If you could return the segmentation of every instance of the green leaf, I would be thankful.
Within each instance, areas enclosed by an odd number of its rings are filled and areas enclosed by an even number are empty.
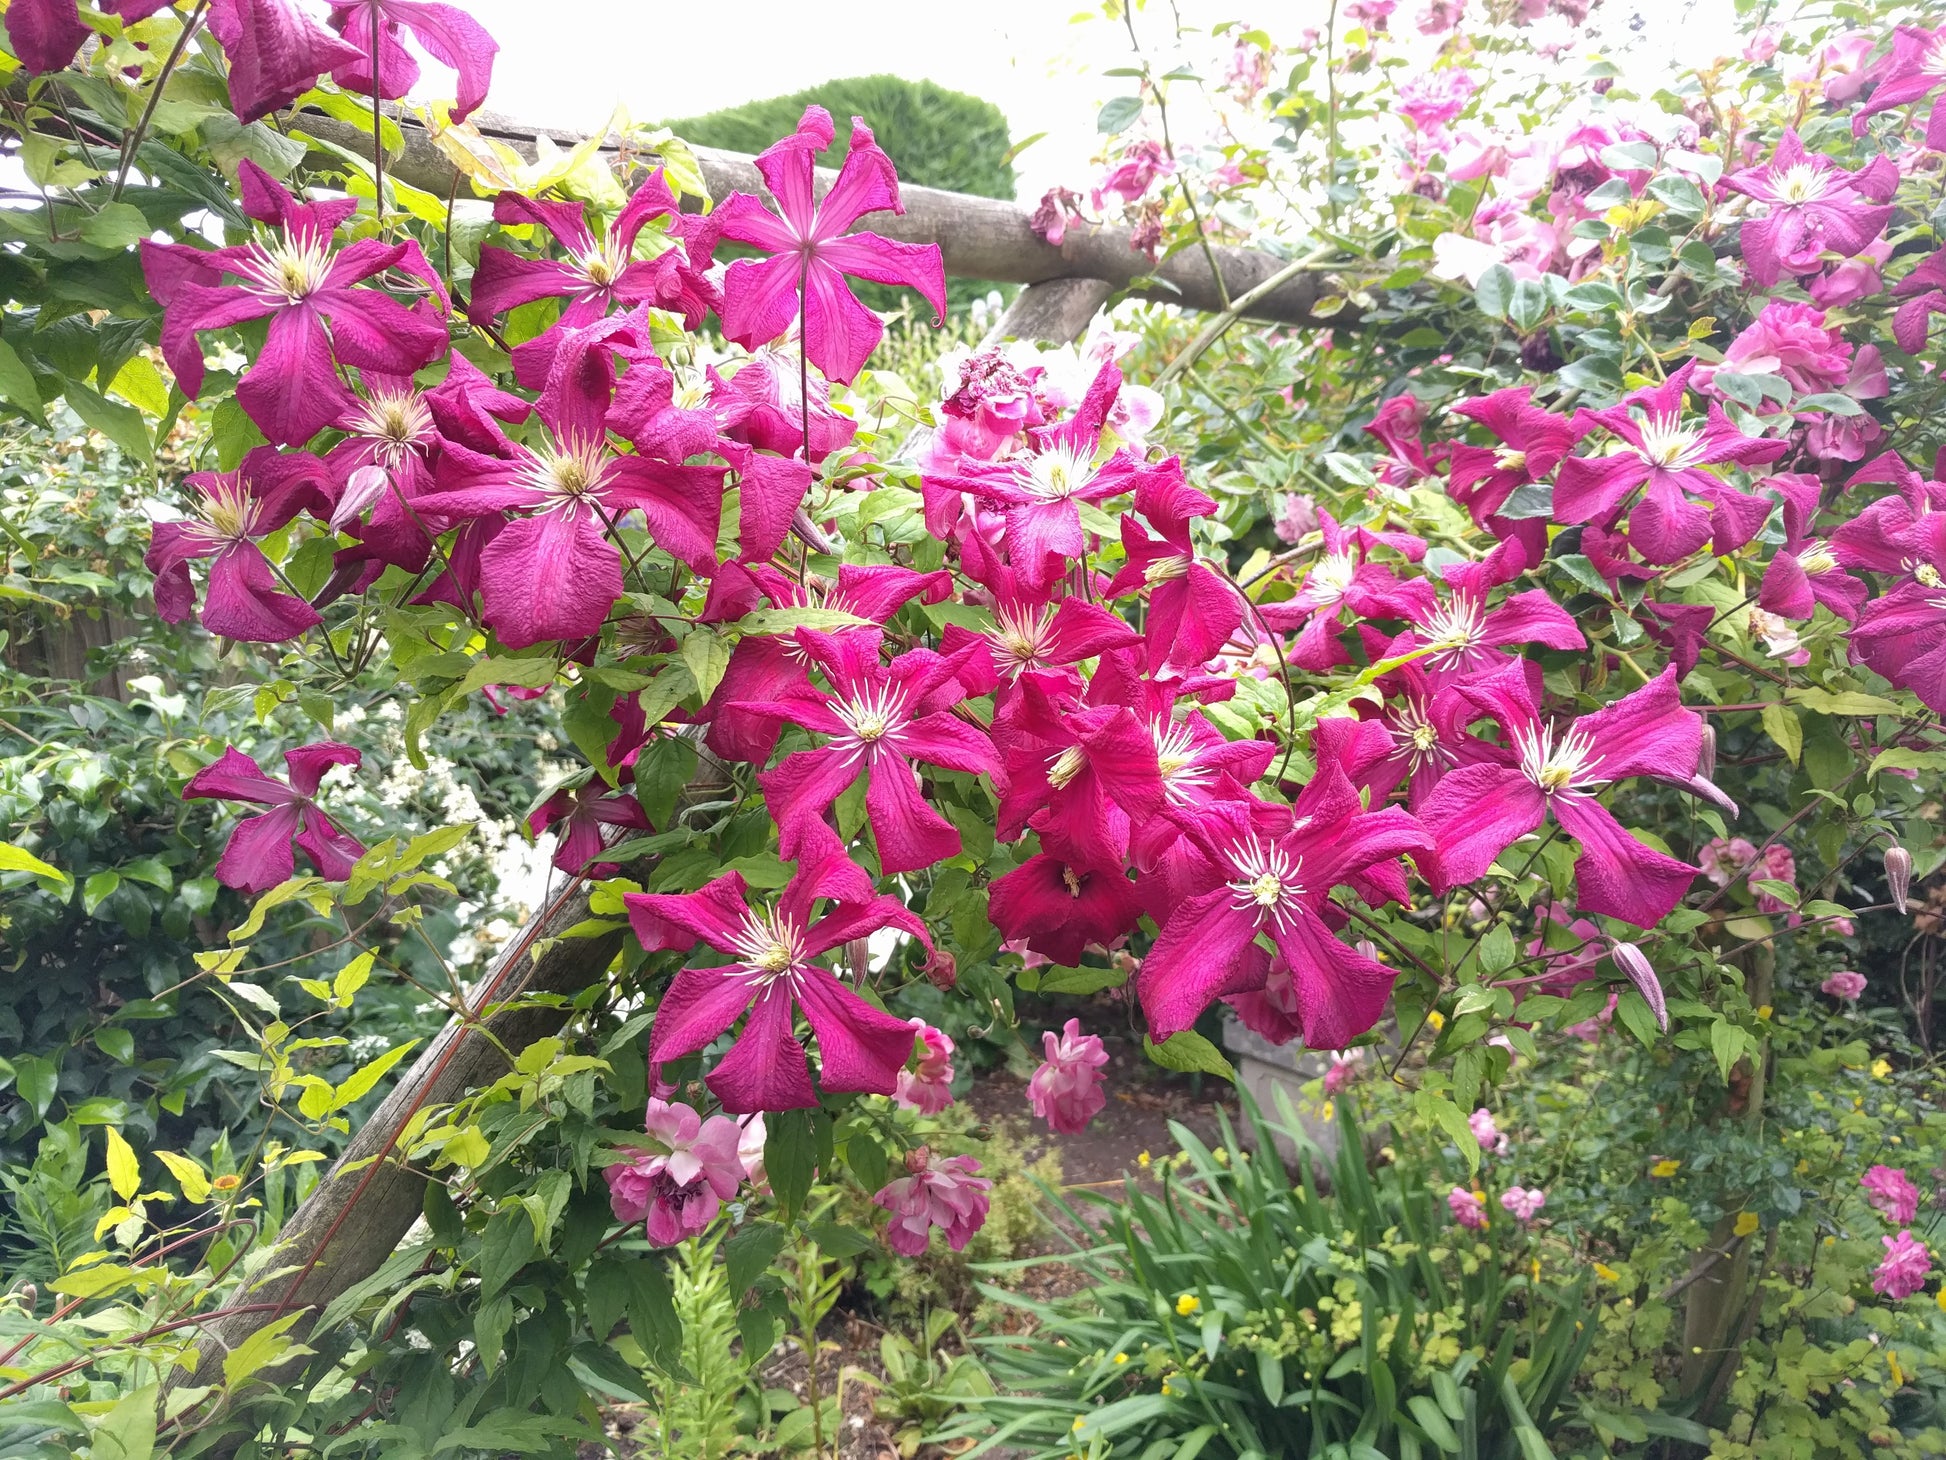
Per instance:
[[[110,393],[117,395],[148,415],[158,418],[167,415],[169,404],[169,390],[155,366],[146,356],[136,355],[127,360],[111,380],[107,388]]]
[[[22,848],[10,843],[0,843],[0,872],[19,871],[31,872],[39,877],[56,880],[65,888],[72,885],[72,880],[68,875]]]
[[[1518,955],[1513,934],[1506,924],[1498,924],[1479,943],[1479,956],[1482,967],[1489,975],[1497,975],[1511,967]]]
[[[108,202],[83,221],[78,230],[81,239],[98,247],[119,251],[129,248],[150,235],[152,228],[139,208],[124,202]]]
[[[473,693],[489,685],[501,685],[525,688],[544,688],[553,684],[558,676],[558,662],[551,656],[525,657],[492,656],[476,660],[452,693],[462,696]]]
[[[37,1118],[44,1118],[58,1091],[59,1068],[50,1058],[38,1055],[16,1055],[12,1059],[15,1092],[32,1108]]]
[[[1904,707],[1884,697],[1852,691],[1833,692],[1812,686],[1790,691],[1789,698],[1816,712],[1838,716],[1871,717],[1882,715],[1900,715],[1906,712]]]
[[[726,1272],[730,1292],[740,1294],[748,1291],[769,1267],[781,1250],[787,1236],[787,1230],[776,1222],[748,1222],[732,1234],[724,1245]]]
[[[1802,754],[1803,730],[1801,722],[1794,712],[1783,704],[1769,704],[1763,709],[1761,719],[1765,732],[1783,751],[1792,766],[1798,765]]]
[[[89,387],[70,380],[63,390],[69,406],[86,425],[102,434],[128,455],[146,463],[152,458],[152,447],[148,430],[140,412],[130,406],[107,399]]]
[[[348,1006],[354,995],[368,980],[375,961],[375,953],[368,951],[355,958],[335,975],[331,988],[333,999]]]
[[[104,901],[120,887],[122,879],[117,871],[108,870],[91,874],[83,885],[83,908],[88,915],[93,916]]]
[[[1923,751],[1896,747],[1879,752],[1871,762],[1869,774],[1875,776],[1882,771],[1898,770],[1929,771],[1946,770],[1946,751]]]
[[[106,1169],[111,1188],[124,1202],[132,1200],[140,1189],[139,1162],[133,1149],[117,1129],[111,1126],[105,1128],[106,1148]]]
[[[384,1075],[415,1047],[418,1041],[413,1040],[392,1049],[364,1065],[334,1090],[332,1110],[341,1110],[354,1103],[370,1091]]]
[[[768,1117],[765,1147],[765,1171],[786,1217],[794,1216],[809,1193],[816,1155],[811,1113],[802,1109],[775,1113]]]
[[[682,1342],[682,1322],[675,1309],[672,1290],[659,1257],[650,1256],[621,1264],[628,1286],[627,1307],[630,1329],[637,1342],[656,1367],[664,1372],[680,1377],[686,1373],[680,1361]]]
[[[219,402],[211,414],[211,438],[216,451],[218,469],[225,472],[235,470],[249,450],[267,443],[267,439],[233,396]]]
[[[147,1385],[132,1391],[120,1398],[97,1423],[90,1436],[89,1452],[92,1460],[151,1460],[156,1451],[158,1385]]]
[[[38,421],[45,423],[44,405],[32,372],[10,344],[0,339],[0,396]]]
[[[1461,1447],[1458,1436],[1446,1416],[1432,1398],[1425,1395],[1412,1395],[1406,1403],[1414,1419],[1440,1449],[1449,1453],[1458,1453]]]
[[[307,1347],[296,1344],[286,1336],[287,1330],[306,1314],[300,1310],[275,1319],[252,1333],[225,1356],[223,1366],[226,1385],[234,1388],[259,1372],[288,1358],[313,1352]]]
[[[754,610],[729,626],[743,636],[781,635],[804,627],[825,633],[869,625],[872,621],[842,610],[822,607],[792,607]]]
[[[711,631],[697,629],[684,638],[681,645],[681,656],[684,664],[689,670],[697,691],[705,699],[713,694],[727,668],[730,656],[730,647],[726,639]]]
[[[1451,1101],[1432,1091],[1422,1089],[1415,1094],[1413,1102],[1415,1108],[1421,1115],[1434,1123],[1452,1140],[1468,1163],[1469,1173],[1478,1173],[1480,1158],[1480,1148],[1466,1115]]]
[[[1144,1048],[1149,1058],[1158,1065],[1172,1070],[1213,1074],[1234,1082],[1235,1070],[1219,1049],[1205,1037],[1192,1030],[1182,1030],[1159,1045],[1144,1035]]]
[[[571,1366],[584,1371],[597,1388],[608,1391],[615,1398],[624,1399],[633,1398],[652,1402],[656,1399],[641,1374],[612,1349],[603,1344],[584,1342],[576,1346],[569,1361]]]
[[[1097,132],[1103,135],[1116,135],[1126,130],[1142,115],[1143,101],[1140,95],[1114,97],[1102,106],[1097,116]]]
[[[1506,317],[1517,281],[1510,268],[1502,263],[1495,263],[1482,272],[1475,289],[1476,303],[1482,312],[1494,319],[1502,319]]]
[[[482,1297],[490,1297],[507,1284],[533,1256],[535,1248],[533,1220],[523,1207],[513,1206],[494,1214],[487,1225],[478,1260]]]

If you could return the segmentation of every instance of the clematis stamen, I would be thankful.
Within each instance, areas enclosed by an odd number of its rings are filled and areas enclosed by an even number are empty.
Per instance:
[[[329,271],[332,253],[329,234],[300,242],[285,229],[281,234],[254,241],[249,247],[249,274],[256,286],[253,291],[264,297],[281,300],[293,305],[301,303],[321,287]]]
[[[1289,926],[1296,918],[1295,902],[1304,895],[1305,890],[1299,879],[1303,859],[1272,843],[1254,841],[1237,845],[1230,853],[1232,875],[1227,884],[1236,897],[1235,910],[1265,912],[1281,927]]]
[[[1558,736],[1553,726],[1536,726],[1514,731],[1513,738],[1521,773],[1544,793],[1550,795],[1580,791],[1606,783],[1606,778],[1593,774],[1605,758],[1595,752],[1592,735],[1571,728]]]
[[[776,907],[761,910],[746,907],[742,926],[735,936],[735,951],[743,968],[759,975],[759,986],[765,987],[790,974],[806,961],[804,938],[801,930]]]

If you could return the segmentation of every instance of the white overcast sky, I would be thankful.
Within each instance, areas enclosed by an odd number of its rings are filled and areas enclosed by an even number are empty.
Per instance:
[[[473,0],[466,5],[502,43],[488,109],[522,120],[583,130],[600,126],[619,102],[642,122],[684,116],[788,92],[838,77],[882,72],[931,81],[989,99],[1007,115],[1016,141],[1042,131],[1050,135],[1020,156],[1020,197],[1031,200],[1056,181],[1075,187],[1093,180],[1088,160],[1099,144],[1093,123],[1101,102],[1132,84],[1100,74],[1130,59],[1126,31],[1098,19],[1075,23],[1076,12],[1094,9],[1082,0],[721,0],[663,5],[631,0]],[[1637,10],[1651,17],[1644,40],[1659,64],[1680,40],[1688,61],[1728,38],[1732,0],[1609,0],[1595,15],[1612,36],[1625,38]],[[1245,20],[1289,41],[1307,26],[1323,23],[1327,0],[1175,0],[1185,25],[1204,29],[1226,20]],[[1172,29],[1168,0],[1154,0],[1136,14],[1137,33],[1159,59]],[[1402,0],[1391,27],[1416,49],[1424,46],[1412,24],[1424,0]],[[423,91],[445,95],[446,75],[430,67]]]

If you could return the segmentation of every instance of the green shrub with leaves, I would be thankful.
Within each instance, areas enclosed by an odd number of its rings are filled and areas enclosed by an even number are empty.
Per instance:
[[[939,1440],[976,1435],[1041,1456],[1195,1454],[1224,1458],[1302,1454],[1534,1456],[1589,1425],[1574,1386],[1596,1336],[1589,1276],[1537,1230],[1475,1236],[1451,1224],[1432,1163],[1401,1148],[1368,1170],[1368,1138],[1353,1101],[1340,1100],[1335,1111],[1341,1149],[1328,1163],[1287,1106],[1280,1122],[1248,1109],[1249,1149],[1227,1121],[1215,1148],[1172,1124],[1180,1154],[1159,1166],[1159,1192],[1131,1180],[1121,1192],[1054,1204],[1074,1233],[1074,1250],[1057,1258],[1079,1270],[1083,1288],[1074,1297],[1039,1303],[994,1286],[987,1293],[1033,1319],[1030,1336],[978,1339],[1002,1395],[972,1401],[970,1417],[940,1431]],[[1701,1432],[1664,1415],[1638,1420],[1675,1436]],[[1300,1149],[1294,1174],[1276,1153],[1279,1137]]]

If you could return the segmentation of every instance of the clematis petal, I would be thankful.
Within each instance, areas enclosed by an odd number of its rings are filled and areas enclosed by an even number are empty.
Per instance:
[[[775,983],[758,996],[743,1029],[730,1050],[706,1078],[706,1083],[727,1112],[736,1115],[814,1107],[819,1103],[809,1079],[807,1056],[793,1034],[792,1003],[787,984]]]
[[[887,875],[920,870],[958,854],[962,847],[959,832],[923,798],[912,766],[897,755],[882,752],[872,762],[866,800],[868,815],[877,840],[882,872]]]
[[[338,375],[324,322],[314,307],[308,304],[281,309],[273,316],[262,354],[252,363],[237,388],[237,401],[272,444],[301,445],[357,404]]]
[[[228,0],[209,11],[209,26],[222,43],[229,62],[229,88],[232,107],[240,121],[248,124],[284,107],[315,86],[322,73],[359,61],[361,51],[315,22],[291,0]]]
[[[728,457],[737,472],[739,493],[739,561],[767,562],[781,546],[798,506],[803,502],[811,481],[811,469],[804,461],[743,448],[725,446],[725,452],[735,452]]]
[[[1377,1024],[1393,987],[1396,972],[1338,941],[1315,914],[1303,909],[1293,918],[1270,929],[1273,941],[1289,966],[1305,1047],[1319,1050],[1341,1050]]]
[[[1258,908],[1239,906],[1238,894],[1225,884],[1178,904],[1140,968],[1138,991],[1153,1039],[1160,1042],[1192,1026],[1210,1004],[1235,988],[1243,954],[1252,945],[1259,928]]]
[[[714,968],[685,968],[675,976],[657,1007],[650,1032],[649,1061],[654,1066],[700,1051],[731,1027],[750,1004],[756,988],[755,976],[736,967]]]
[[[354,865],[365,852],[364,846],[313,805],[303,809],[303,829],[294,837],[295,845],[307,854],[321,876],[328,881],[343,881],[349,876]]]
[[[778,856],[788,861],[798,860],[810,852],[823,850],[835,836],[824,826],[823,814],[857,778],[863,766],[839,748],[825,747],[791,753],[774,769],[760,774],[757,779],[779,834]]]
[[[814,254],[804,271],[804,347],[807,358],[829,380],[847,384],[854,380],[883,336],[883,325],[878,316],[857,299],[837,269]]]
[[[201,620],[207,631],[220,637],[255,643],[281,643],[296,638],[322,621],[314,609],[305,601],[281,591],[268,562],[255,543],[245,541],[228,544],[212,559]]]
[[[827,1093],[860,1092],[890,1095],[896,1087],[899,1075],[913,1051],[914,1031],[912,1025],[870,1005],[823,968],[807,968],[797,980],[796,998],[817,1038],[819,1064],[818,1083]]]
[[[1420,859],[1422,870],[1438,893],[1484,875],[1497,856],[1520,837],[1542,825],[1548,805],[1541,791],[1514,767],[1490,764],[1457,767],[1443,778],[1420,809],[1419,818],[1434,840],[1435,848]]]
[[[985,733],[948,712],[943,711],[914,720],[898,733],[898,749],[902,754],[953,770],[974,774],[999,772],[1000,764],[991,740]]]
[[[420,0],[382,0],[383,13],[403,24],[432,57],[457,75],[457,98],[451,115],[454,123],[462,122],[483,103],[489,87],[498,44],[480,23],[459,7]]]
[[[1591,797],[1576,794],[1554,796],[1552,809],[1562,828],[1579,841],[1583,850],[1575,865],[1579,905],[1584,912],[1610,915],[1644,928],[1655,925],[1675,907],[1698,874],[1698,869],[1650,848],[1626,832],[1611,814]]]
[[[289,774],[291,787],[299,797],[309,798],[315,796],[324,774],[334,766],[345,765],[356,768],[362,763],[362,754],[357,748],[342,743],[326,741],[313,743],[286,751],[284,757]]]
[[[1554,514],[1563,523],[1607,522],[1612,517],[1628,495],[1649,478],[1652,469],[1634,454],[1626,452],[1602,457],[1569,457],[1561,462],[1554,492]]]
[[[235,829],[214,871],[220,883],[253,896],[291,879],[296,867],[291,838],[298,828],[300,807],[294,802],[260,815],[244,818]]]
[[[743,259],[732,261],[724,278],[724,301],[721,320],[725,336],[736,343],[753,350],[777,340],[787,332],[799,314],[799,288],[802,266],[796,254],[779,254],[762,261]],[[814,352],[811,357],[815,364],[820,357]]]
[[[486,620],[508,648],[522,648],[547,640],[578,640],[599,632],[612,606],[624,591],[619,552],[590,511],[578,509],[545,512],[511,522],[481,554],[482,595]]]
[[[748,890],[743,878],[734,871],[712,881],[693,894],[624,894],[624,901],[632,929],[644,948],[651,952],[689,946],[698,940],[726,953],[735,950],[747,909]]]
[[[186,800],[209,799],[237,800],[266,805],[284,805],[299,798],[292,788],[270,776],[253,760],[232,746],[227,746],[219,759],[198,771],[186,784],[181,797]]]
[[[74,60],[81,47],[94,32],[80,19],[77,0],[13,0],[6,13],[7,31],[15,53],[25,69],[34,74],[41,75],[64,69]]]
[[[818,246],[818,258],[845,274],[886,285],[910,287],[918,291],[935,308],[936,324],[943,318],[946,306],[945,283],[941,250],[937,244],[915,244],[891,240],[869,232],[831,239]]]

